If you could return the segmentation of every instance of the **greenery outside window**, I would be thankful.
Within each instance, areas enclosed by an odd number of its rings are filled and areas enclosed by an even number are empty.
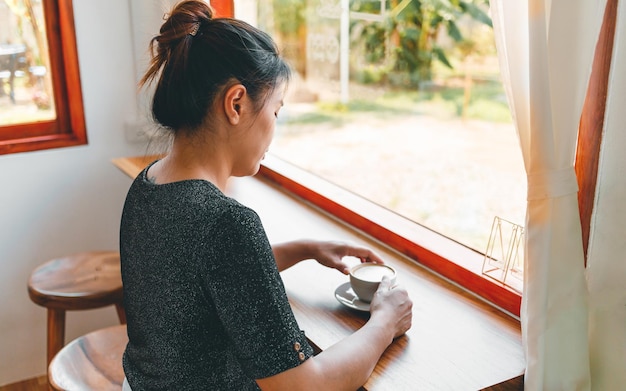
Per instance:
[[[0,154],[6,154],[86,144],[87,140],[74,25],[72,0],[1,0],[0,5],[0,69]]]

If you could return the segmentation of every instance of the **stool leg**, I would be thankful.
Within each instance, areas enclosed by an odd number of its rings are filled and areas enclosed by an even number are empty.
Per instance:
[[[122,303],[116,303],[115,305],[118,317],[120,321],[120,324],[126,324],[126,317],[125,310]]]
[[[48,331],[47,338],[47,364],[49,365],[56,354],[60,351],[64,344],[65,330],[65,310],[52,309],[49,307],[48,312],[47,327]]]
[[[53,358],[61,349],[64,345],[65,333],[65,310],[52,309],[48,308],[47,331],[47,370]],[[56,390],[52,387],[48,377],[48,387],[49,391],[54,391]]]

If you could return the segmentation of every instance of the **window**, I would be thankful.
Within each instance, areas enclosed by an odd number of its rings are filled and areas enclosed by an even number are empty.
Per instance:
[[[344,220],[513,313],[519,312],[521,283],[504,285],[484,276],[482,268],[493,224],[496,217],[522,225],[525,217],[526,177],[515,131],[501,84],[487,5],[481,0],[458,2],[464,7],[428,1],[335,1],[259,0],[257,25],[273,36],[295,71],[271,151],[274,156],[264,163],[262,174],[287,187]]]
[[[4,154],[78,145],[87,143],[78,61],[71,0],[3,0],[0,5],[0,154]]]
[[[260,175],[386,244],[515,315],[520,313],[521,293],[482,276],[479,264],[484,260],[481,253],[378,205],[350,191],[334,185],[321,177],[270,155],[261,168]],[[605,11],[604,20],[597,47],[586,99],[581,118],[575,164],[579,185],[579,204],[583,235],[583,245],[586,254],[595,194],[595,187],[604,119],[604,111],[611,61],[617,1],[609,0]],[[302,2],[291,0],[296,9],[288,7],[290,0],[242,0],[237,6],[237,17],[262,26],[276,37],[281,37],[275,32],[274,5],[278,5],[283,14],[299,23],[311,10],[303,11]],[[306,57],[305,47],[295,45],[296,60]],[[316,4],[328,10],[333,6],[333,0],[320,0]],[[388,3],[380,3],[380,13],[384,13]],[[334,4],[336,16],[340,15],[339,8]],[[283,53],[288,53],[290,49],[282,45]],[[301,34],[307,31],[300,29],[292,30]],[[361,170],[360,176],[367,174],[366,170]],[[228,1],[214,0],[220,4]],[[311,115],[305,111],[302,115]]]

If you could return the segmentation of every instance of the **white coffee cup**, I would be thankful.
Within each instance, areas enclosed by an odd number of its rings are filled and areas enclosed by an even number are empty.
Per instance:
[[[350,269],[350,284],[352,289],[361,301],[370,302],[378,288],[383,276],[387,275],[391,280],[393,286],[396,280],[396,272],[394,268],[386,264],[366,263],[362,263],[355,266]]]

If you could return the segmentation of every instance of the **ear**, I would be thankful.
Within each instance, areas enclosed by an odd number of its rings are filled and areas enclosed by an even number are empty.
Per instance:
[[[241,84],[235,84],[227,89],[224,98],[224,110],[230,124],[232,125],[236,125],[240,122],[242,113],[244,109],[244,99],[246,95],[246,88]]]

